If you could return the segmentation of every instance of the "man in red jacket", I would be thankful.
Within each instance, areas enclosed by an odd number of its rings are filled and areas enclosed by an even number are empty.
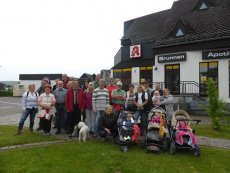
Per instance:
[[[69,127],[70,133],[72,133],[75,125],[77,125],[81,120],[81,113],[84,108],[84,94],[82,89],[80,87],[79,89],[78,81],[76,80],[74,80],[73,84],[73,88],[68,90],[67,92],[65,104],[66,108],[66,111],[69,112]]]

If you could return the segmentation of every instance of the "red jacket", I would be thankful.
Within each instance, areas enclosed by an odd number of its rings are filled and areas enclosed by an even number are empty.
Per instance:
[[[69,111],[73,111],[73,89],[68,89],[65,102],[66,111],[69,112]],[[80,111],[82,109],[84,109],[84,101],[85,101],[84,97],[84,93],[82,89],[80,88],[79,87],[80,92],[79,90],[78,97],[78,102]]]
[[[113,85],[115,86],[109,86],[111,85],[107,86],[106,88],[109,92],[109,102],[112,103],[112,99],[111,94],[112,90],[117,89],[117,86]]]

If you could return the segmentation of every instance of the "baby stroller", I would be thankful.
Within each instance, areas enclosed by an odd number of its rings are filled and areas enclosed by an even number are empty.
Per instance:
[[[177,149],[178,150],[188,150],[192,151],[193,150],[195,155],[198,157],[200,156],[200,148],[198,144],[196,142],[195,134],[195,130],[199,122],[201,122],[201,120],[194,120],[189,117],[188,113],[182,110],[176,110],[178,111],[174,112],[172,119],[171,130],[172,131],[171,136],[170,152],[174,155]],[[196,121],[196,125],[193,131],[189,126],[191,121]],[[181,123],[183,127],[188,127],[186,128],[181,128]]]
[[[149,112],[148,116],[148,120],[146,132],[146,136],[143,136],[141,145],[142,149],[147,148],[146,153],[150,153],[148,152],[153,151],[158,155],[160,151],[160,148],[164,148],[163,149],[165,153],[167,150],[167,142],[166,133],[168,133],[166,118],[166,114],[165,110],[160,107],[155,107]],[[164,124],[163,129],[164,127],[164,133],[162,137],[159,132],[160,128],[160,125],[155,123],[153,124],[150,123],[153,116],[154,117],[156,113],[157,112],[158,112],[162,114],[162,119],[164,120]]]
[[[123,123],[126,119],[128,114],[132,114],[133,116],[133,113],[131,113],[128,111],[124,111],[122,112],[121,112],[118,118],[117,124],[118,128],[118,134],[119,134],[117,138],[116,139],[115,143],[120,144],[121,146],[121,148],[120,148],[122,152],[126,153],[128,150],[128,146],[134,145],[136,144],[133,140],[133,136],[130,136],[130,140],[126,141],[128,140],[124,140],[124,138],[121,132],[121,130],[123,127],[122,128],[123,124]]]

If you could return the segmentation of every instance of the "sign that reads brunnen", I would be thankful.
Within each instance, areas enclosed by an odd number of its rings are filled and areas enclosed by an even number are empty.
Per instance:
[[[230,49],[226,50],[220,50],[204,51],[202,53],[202,59],[219,59],[226,58],[230,58]]]
[[[180,53],[182,54],[178,54],[164,55],[158,56],[158,62],[161,63],[166,62],[181,61],[185,61],[186,59],[186,53]]]
[[[132,45],[134,46],[130,46],[130,58],[136,58],[141,57],[141,45]]]

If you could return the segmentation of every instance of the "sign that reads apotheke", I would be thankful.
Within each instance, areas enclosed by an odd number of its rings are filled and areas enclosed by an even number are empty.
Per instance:
[[[132,45],[134,46],[130,46],[130,58],[136,58],[141,57],[141,45]]]
[[[230,58],[230,49],[226,50],[219,50],[207,51],[203,51],[202,54],[202,59],[219,59],[226,58]]]
[[[164,55],[158,56],[158,63],[168,62],[177,61],[185,61],[186,59],[186,53],[180,53],[182,54],[178,54]]]

